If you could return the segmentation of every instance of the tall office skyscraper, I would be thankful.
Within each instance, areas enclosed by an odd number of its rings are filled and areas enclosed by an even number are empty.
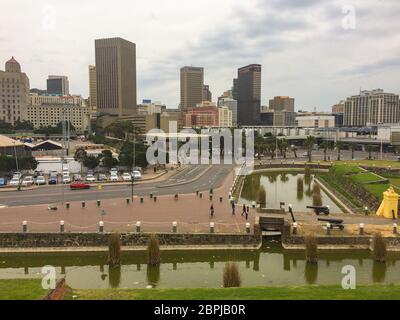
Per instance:
[[[47,94],[64,95],[69,95],[69,83],[68,78],[69,77],[65,76],[49,75],[47,81]]]
[[[260,125],[261,89],[261,65],[257,64],[253,64],[238,69],[237,89],[238,109],[238,125]]]
[[[180,91],[181,95],[180,104],[181,109],[185,109],[187,108],[194,107],[203,101],[204,72],[204,69],[200,67],[189,67],[187,66],[180,69]]]
[[[136,80],[136,44],[120,38],[108,38],[106,39],[99,39],[95,40],[96,70],[97,92],[97,110],[99,114],[106,114],[122,116],[134,113],[137,103]]]
[[[210,101],[211,103],[212,99],[212,94],[209,88],[209,85],[203,85],[203,95],[202,100],[205,101]]]
[[[18,121],[25,120],[27,103],[28,103],[29,88],[29,80],[26,74],[22,72],[20,64],[13,57],[5,63],[5,71],[0,70],[0,120],[2,120],[13,125]]]
[[[97,90],[96,71],[96,67],[92,65],[89,65],[89,105],[90,109],[93,113],[97,112]]]

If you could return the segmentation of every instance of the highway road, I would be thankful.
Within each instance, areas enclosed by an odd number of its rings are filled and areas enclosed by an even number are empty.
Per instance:
[[[70,190],[68,186],[56,185],[54,186],[45,186],[30,190],[22,191],[14,191],[0,192],[0,205],[12,207],[13,206],[20,206],[46,204],[54,204],[64,202],[99,200],[129,197],[131,196],[131,185],[104,185],[101,191],[95,186],[87,190]],[[148,196],[151,192],[155,195],[180,194],[194,193],[198,190],[203,191],[219,187],[222,183],[224,179],[233,169],[233,165],[217,165],[209,167],[198,165],[196,166],[190,166],[175,174],[164,181],[151,182],[134,185],[134,196]]]

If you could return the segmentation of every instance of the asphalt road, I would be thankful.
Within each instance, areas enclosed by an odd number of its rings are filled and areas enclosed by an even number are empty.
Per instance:
[[[103,186],[102,190],[98,190],[95,186],[87,190],[77,190],[71,191],[68,186],[56,185],[52,186],[38,187],[37,189],[22,191],[14,191],[0,192],[0,205],[10,206],[20,206],[46,204],[65,202],[98,200],[128,197],[131,197],[131,185],[113,185]],[[222,183],[224,179],[233,169],[233,165],[217,165],[210,168],[207,166],[190,166],[170,177],[165,181],[152,182],[134,185],[134,196],[148,196],[151,192],[155,195],[180,194],[194,193],[198,190],[203,191],[219,187]],[[196,179],[202,172],[206,172],[200,178]]]

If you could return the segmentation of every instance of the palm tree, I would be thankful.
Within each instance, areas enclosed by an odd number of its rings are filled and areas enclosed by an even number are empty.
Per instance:
[[[309,162],[312,162],[312,152],[315,142],[315,137],[311,136],[308,136],[305,141],[304,144],[305,148],[306,147],[309,160]]]
[[[272,161],[275,157],[276,147],[276,144],[274,143],[270,143],[267,145],[267,149],[270,154]]]
[[[343,144],[339,139],[337,142],[336,140],[335,146],[337,150],[337,160],[340,161],[341,159],[341,150],[343,146]]]
[[[78,148],[75,153],[74,158],[74,160],[80,163],[81,165],[81,176],[83,172],[83,163],[87,157],[87,152],[82,148]]]
[[[351,142],[349,145],[350,148],[352,153],[352,160],[354,160],[354,156],[357,145],[355,142]]]
[[[366,149],[368,153],[368,160],[371,160],[372,158],[372,153],[374,149],[374,146],[372,145],[367,145]]]
[[[330,144],[328,141],[323,141],[321,145],[323,149],[324,155],[324,162],[328,161],[327,160],[327,152],[329,148]]]
[[[280,139],[281,154],[282,154],[285,159],[286,159],[287,155],[287,150],[289,146],[288,140],[284,138],[282,139]]]

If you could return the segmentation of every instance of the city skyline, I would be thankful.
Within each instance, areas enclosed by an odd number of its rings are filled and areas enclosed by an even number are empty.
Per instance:
[[[179,10],[172,11],[160,1],[150,1],[134,8],[128,1],[119,1],[125,9],[114,17],[109,15],[109,23],[103,25],[99,19],[105,11],[89,4],[80,4],[79,11],[73,16],[66,14],[62,3],[53,5],[40,1],[33,5],[25,1],[4,4],[7,12],[20,12],[26,21],[21,28],[9,28],[16,20],[1,19],[0,30],[8,30],[0,35],[0,43],[3,49],[0,54],[0,60],[5,61],[14,56],[20,62],[31,81],[31,87],[45,88],[47,76],[53,74],[65,74],[70,79],[70,92],[88,97],[89,87],[87,66],[94,63],[94,39],[119,36],[137,44],[137,63],[138,101],[147,98],[164,102],[171,108],[177,108],[179,103],[179,69],[186,64],[204,67],[206,75],[205,83],[209,84],[215,99],[231,86],[238,67],[256,62],[263,66],[261,104],[266,105],[273,96],[286,95],[296,98],[296,109],[311,110],[315,108],[326,111],[335,103],[364,89],[384,88],[386,92],[398,93],[400,58],[400,48],[395,34],[386,30],[398,30],[400,23],[394,18],[400,11],[400,5],[394,1],[353,1],[357,20],[355,29],[343,29],[342,21],[346,14],[342,11],[346,3],[342,1],[333,1],[328,4],[310,0],[291,3],[287,1],[265,1],[255,0],[240,4],[227,0],[207,5],[192,3],[179,6]],[[91,27],[83,32],[74,21],[83,15]],[[197,19],[188,13],[196,11],[201,18]],[[226,19],[215,19],[224,11]],[[248,21],[251,16],[255,22]],[[138,24],[141,28],[132,28]]]

